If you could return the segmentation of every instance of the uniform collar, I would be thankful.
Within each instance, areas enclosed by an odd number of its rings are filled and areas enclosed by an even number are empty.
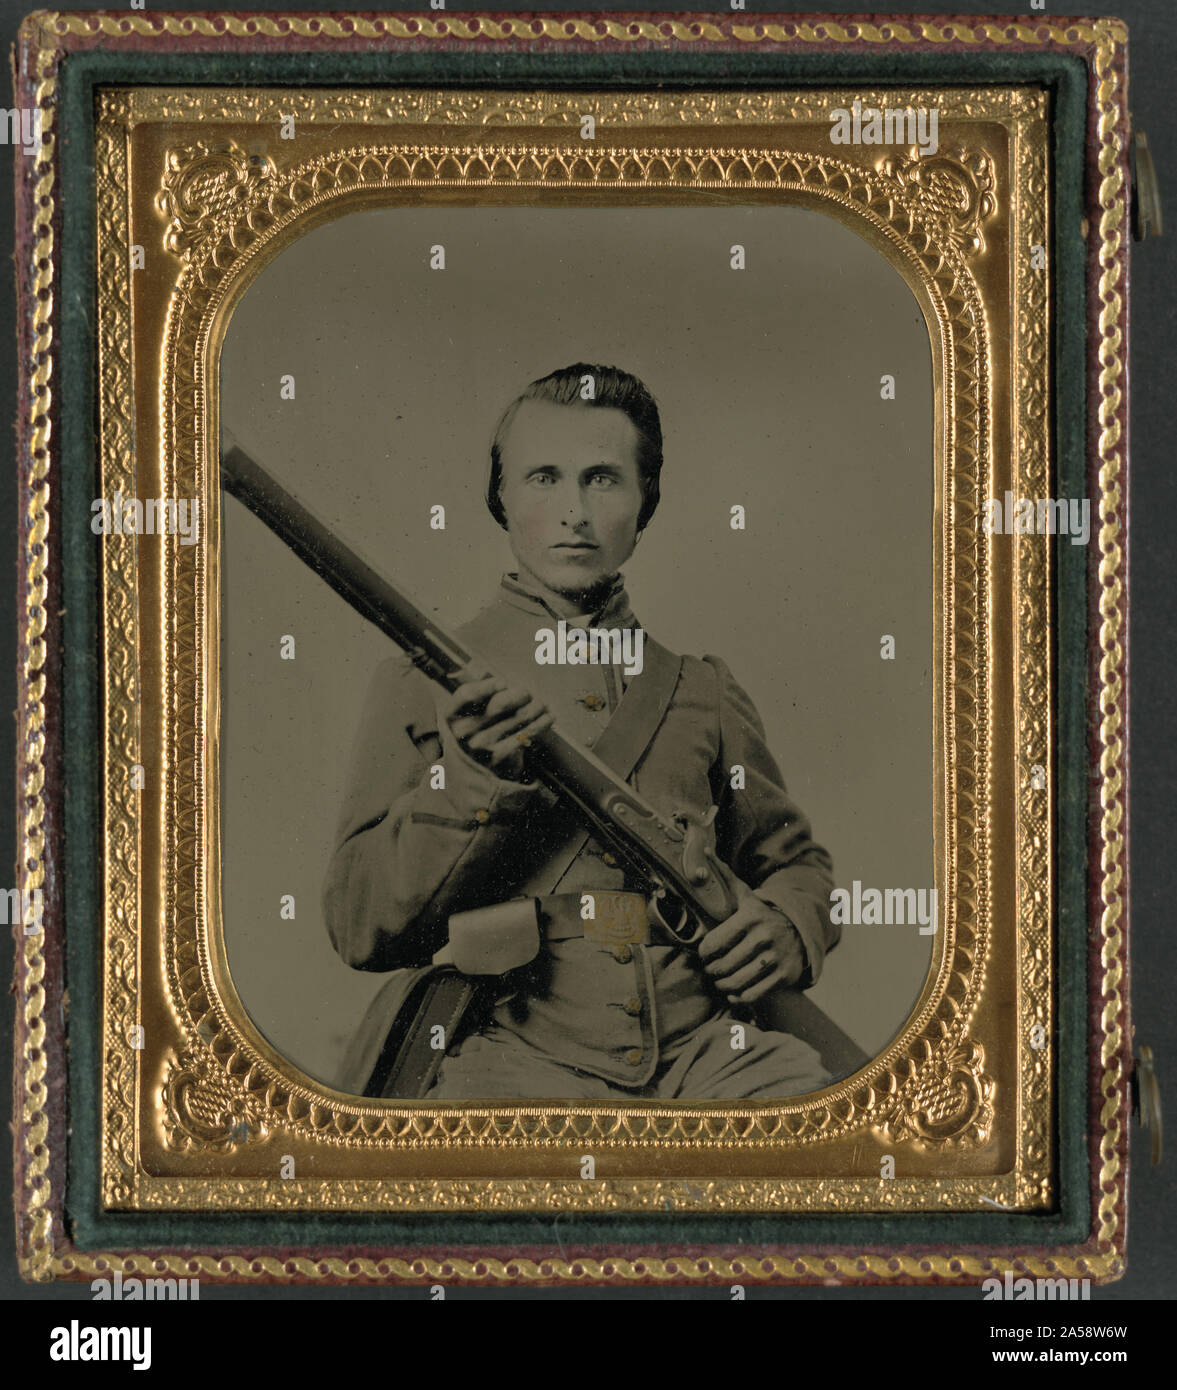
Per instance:
[[[619,573],[596,610],[564,619],[570,627],[608,627],[621,628],[637,626],[624,585],[623,576]],[[561,618],[538,591],[513,572],[502,575],[500,598],[509,605],[531,614],[545,614],[557,622]]]

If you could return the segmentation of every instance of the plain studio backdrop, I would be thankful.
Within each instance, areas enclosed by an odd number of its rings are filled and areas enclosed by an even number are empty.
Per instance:
[[[787,785],[833,857],[838,886],[925,888],[933,885],[932,679],[933,396],[929,334],[915,299],[897,272],[857,234],[817,211],[766,207],[668,209],[395,208],[355,213],[311,231],[280,255],[248,290],[230,323],[221,361],[222,420],[251,455],[421,606],[455,627],[487,603],[513,556],[483,503],[492,431],[501,411],[529,381],[577,361],[615,365],[640,376],[658,400],[665,437],[661,506],[624,573],[638,621],[673,651],[722,656],[756,703]],[[319,903],[362,703],[372,672],[393,648],[234,500],[223,499],[222,789],[223,908],[229,967],[248,1013],[273,1045],[307,1073],[331,1085],[354,1027],[384,977],[349,969],[332,951]],[[870,1052],[881,1050],[907,1019],[927,975],[933,941],[914,926],[847,926],[811,996]],[[445,530],[430,529],[430,507],[445,506]],[[430,269],[431,247],[445,246],[445,269]],[[731,247],[745,247],[746,269],[731,269]],[[895,660],[880,659],[883,636],[894,637]],[[295,660],[281,659],[283,637],[295,637]],[[734,505],[745,508],[745,530],[731,528]],[[894,400],[882,398],[881,377],[894,376]],[[294,399],[282,399],[282,378],[294,378]],[[294,897],[294,919],[280,915],[284,896]]]

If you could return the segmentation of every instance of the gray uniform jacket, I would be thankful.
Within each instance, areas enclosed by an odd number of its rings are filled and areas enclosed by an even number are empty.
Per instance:
[[[356,969],[393,971],[425,966],[446,943],[449,915],[513,898],[552,852],[551,827],[563,814],[546,788],[500,778],[439,731],[442,690],[399,656],[377,668],[364,710],[323,897],[325,919],[337,952]],[[810,984],[840,932],[830,919],[831,861],[786,790],[752,703],[717,656],[679,658],[669,706],[627,780],[667,814],[719,809],[711,830],[717,855],[761,897],[791,919],[804,942]],[[548,1061],[621,1087],[642,1088],[702,1025],[731,1016],[692,951],[660,941],[619,954],[587,939],[548,941],[534,967],[516,977],[515,996],[497,1006],[490,1031],[511,1057]],[[546,701],[562,731],[590,747],[600,740],[625,694],[626,677],[611,665],[537,665],[536,631],[558,621],[541,598],[507,575],[495,601],[457,634],[490,668]],[[547,892],[641,891],[591,838]],[[611,628],[637,626],[619,577],[603,610],[576,623]],[[392,1019],[366,1019],[368,1031],[385,1034]],[[365,1076],[345,1076],[342,1089],[362,1090]],[[743,768],[743,787],[732,788],[735,767]],[[649,679],[648,668],[628,681]]]

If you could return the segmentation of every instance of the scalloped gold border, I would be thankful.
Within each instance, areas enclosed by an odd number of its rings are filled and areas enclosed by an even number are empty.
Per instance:
[[[1100,459],[1101,715],[1101,863],[1103,956],[1101,1189],[1097,1255],[1012,1261],[1019,1272],[1114,1277],[1121,1271],[1119,1207],[1123,1182],[1118,1156],[1124,1109],[1121,1062],[1123,1000],[1120,991],[1123,776],[1121,650],[1120,431],[1115,417],[1124,365],[1120,328],[1125,255],[1121,230],[1125,213],[1116,61],[1127,30],[1117,21],[1097,21],[1094,25],[933,23],[843,26],[838,24],[732,26],[731,35],[752,42],[1003,42],[1095,45],[1100,149],[1100,362]],[[979,1278],[999,1268],[989,1259],[909,1256],[771,1257],[752,1270],[742,1259],[569,1261],[305,1260],[122,1257],[52,1251],[43,1052],[43,957],[27,940],[20,963],[26,1003],[23,1053],[26,1239],[20,1252],[22,1272],[29,1278],[86,1277],[118,1265],[131,1272],[196,1272],[216,1278],[303,1278],[546,1280],[758,1278]],[[45,113],[46,135],[35,192],[47,223],[53,212],[56,159],[53,114],[57,37],[68,35],[301,34],[325,37],[529,37],[537,31],[509,18],[490,36],[465,19],[363,22],[345,32],[334,19],[304,15],[252,19],[162,15],[122,17],[48,14],[29,16],[23,34],[33,41],[37,98]],[[43,614],[36,598],[44,596],[48,419],[34,404],[29,477],[33,492],[26,529],[29,583],[22,678],[28,695],[23,726],[27,804],[22,839],[22,885],[31,888],[43,882]],[[711,25],[642,21],[623,26],[609,20],[574,22],[541,18],[539,32],[550,38],[724,39],[725,33]],[[47,405],[51,347],[50,300],[39,300],[34,312],[37,363],[32,377],[40,402]],[[38,238],[37,259],[50,265],[37,278],[37,291],[52,295],[53,242],[50,234]]]

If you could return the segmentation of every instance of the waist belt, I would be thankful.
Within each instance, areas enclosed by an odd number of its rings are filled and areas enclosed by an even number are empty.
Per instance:
[[[541,931],[547,940],[560,941],[581,937],[608,946],[649,944],[651,937],[647,898],[637,893],[589,890],[581,894],[571,893],[538,898]]]
[[[650,924],[646,898],[639,893],[595,891],[524,898],[452,915],[449,921],[449,944],[444,956],[458,971],[469,976],[500,975],[530,962],[538,954],[542,937],[554,942],[582,937],[614,949],[649,944]]]

